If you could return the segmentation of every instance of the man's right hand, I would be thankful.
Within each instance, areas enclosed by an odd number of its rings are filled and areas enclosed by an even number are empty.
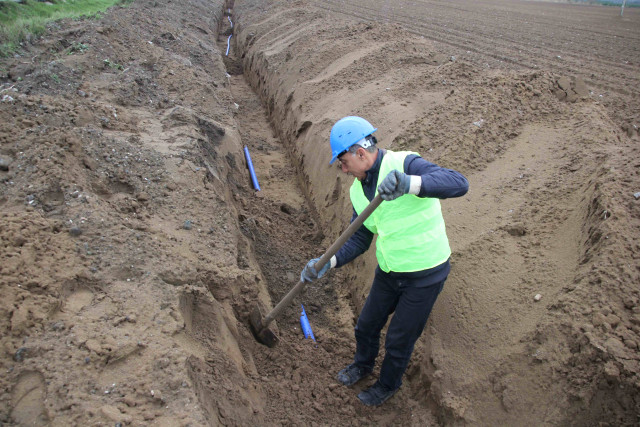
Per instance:
[[[331,263],[330,261],[325,264],[322,269],[318,272],[315,267],[316,263],[321,259],[319,258],[315,258],[310,260],[304,268],[301,273],[300,280],[303,282],[311,282],[319,278],[323,277],[325,273],[330,269]]]
[[[390,201],[395,199],[405,194],[409,193],[411,180],[410,176],[395,169],[388,173],[381,183],[378,188],[378,192],[383,200]]]

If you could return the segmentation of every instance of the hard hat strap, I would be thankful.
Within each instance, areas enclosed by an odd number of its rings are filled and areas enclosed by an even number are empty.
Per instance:
[[[360,145],[361,147],[366,149],[367,148],[371,146],[372,146],[372,142],[366,137],[356,142],[354,145]]]

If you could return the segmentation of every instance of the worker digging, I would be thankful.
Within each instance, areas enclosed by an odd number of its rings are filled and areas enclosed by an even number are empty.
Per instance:
[[[449,259],[451,254],[439,200],[462,196],[468,192],[468,181],[462,174],[426,161],[418,153],[406,151],[397,152],[378,148],[376,138],[372,135],[377,129],[362,117],[348,116],[335,123],[330,132],[331,164],[338,160],[341,171],[356,178],[350,189],[350,197],[353,208],[352,223],[377,194],[384,200],[328,262],[315,268],[320,258],[310,260],[301,273],[301,282],[310,282],[324,276],[330,268],[338,268],[350,262],[368,250],[376,234],[376,256],[378,264],[370,291],[355,328],[356,348],[353,363],[338,372],[336,379],[345,386],[350,386],[371,375],[379,351],[380,334],[389,317],[393,314],[387,330],[385,346],[386,352],[377,381],[372,386],[358,394],[359,401],[368,406],[379,406],[395,394],[400,387],[416,341],[420,337],[436,300],[443,287],[451,268]]]

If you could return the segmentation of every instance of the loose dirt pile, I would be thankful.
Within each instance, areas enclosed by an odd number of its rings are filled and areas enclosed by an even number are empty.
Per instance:
[[[460,19],[475,6],[459,1],[457,11],[414,9],[390,13],[374,3],[365,8],[331,2],[203,1],[138,0],[126,8],[113,8],[101,20],[60,22],[42,39],[0,64],[0,210],[0,331],[0,422],[15,425],[102,425],[451,424],[523,424],[522,419],[549,424],[635,424],[640,410],[639,206],[637,93],[603,77],[611,92],[602,100],[596,76],[619,75],[611,60],[590,60],[591,76],[550,67],[543,50],[531,53],[539,67],[529,70],[518,60],[499,65],[482,27],[465,26],[480,35],[466,54],[464,37],[448,44],[433,34],[433,25],[448,25],[459,38]],[[255,303],[271,308],[295,283],[306,260],[320,255],[346,226],[351,209],[346,193],[352,180],[328,165],[327,137],[332,123],[347,114],[360,114],[376,124],[382,147],[416,150],[429,160],[465,173],[472,187],[465,198],[442,202],[453,249],[453,270],[416,350],[401,391],[382,408],[364,408],[355,397],[358,390],[339,386],[334,374],[351,360],[354,348],[352,327],[368,290],[375,261],[372,253],[310,286],[277,320],[281,343],[271,350],[257,343],[249,332],[247,314]],[[252,189],[241,150],[248,146],[263,190]],[[303,340],[298,320],[301,302],[309,315],[317,341]],[[625,12],[625,35],[638,38],[638,14]],[[515,47],[515,27],[497,45],[497,53]],[[623,68],[637,71],[640,58],[631,47]],[[495,3],[496,23],[511,10],[505,3]],[[586,9],[555,6],[554,15]],[[574,49],[581,53],[585,45],[574,39]]]

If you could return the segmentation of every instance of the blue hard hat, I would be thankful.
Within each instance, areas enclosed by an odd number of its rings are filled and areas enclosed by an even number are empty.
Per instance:
[[[370,135],[377,130],[366,120],[360,117],[354,116],[347,116],[335,123],[331,130],[330,137],[330,142],[332,153],[332,157],[330,164],[334,162],[338,156],[342,154],[346,150],[357,142]]]

